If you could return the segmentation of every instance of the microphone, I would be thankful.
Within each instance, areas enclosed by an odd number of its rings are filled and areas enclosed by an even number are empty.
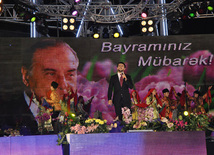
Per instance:
[[[123,77],[124,73],[124,72],[121,73]],[[122,78],[125,79],[125,78],[126,77]]]

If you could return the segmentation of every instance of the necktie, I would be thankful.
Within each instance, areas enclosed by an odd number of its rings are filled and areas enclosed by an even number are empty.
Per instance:
[[[123,78],[121,73],[120,76],[120,82],[121,88],[123,83]]]

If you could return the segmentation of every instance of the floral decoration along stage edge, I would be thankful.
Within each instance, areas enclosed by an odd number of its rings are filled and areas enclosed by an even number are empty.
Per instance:
[[[174,120],[175,121],[166,119],[168,118],[163,117],[156,119],[152,119],[152,110],[147,108],[143,110],[142,114],[137,117],[139,118],[134,120],[130,120],[131,116],[131,113],[127,112],[128,107],[124,107],[122,111],[123,111],[123,126],[122,130],[123,132],[127,132],[129,130],[144,130],[163,131],[207,131],[208,129],[214,131],[214,117],[211,115],[204,114],[200,113],[198,114],[190,113],[189,115],[185,116],[179,115],[178,119]]]
[[[200,114],[194,114],[192,113],[187,116],[185,116],[179,115],[178,119],[173,121],[168,119],[164,117],[156,119],[151,119],[152,115],[148,114],[153,112],[152,111],[151,109],[147,109],[142,115],[139,115],[138,119],[132,119],[132,116],[129,108],[125,107],[122,109],[123,117],[123,121],[120,121],[116,119],[112,124],[108,125],[106,120],[104,120],[93,118],[89,118],[85,120],[81,120],[81,118],[79,117],[74,117],[71,115],[66,114],[65,121],[63,122],[63,126],[62,130],[63,131],[58,134],[58,145],[63,144],[68,144],[68,141],[66,139],[66,134],[72,133],[75,134],[79,134],[102,133],[125,132],[126,132],[130,130],[142,130],[165,131],[207,131],[208,129],[214,131],[214,117],[211,115],[204,114],[198,113]]]

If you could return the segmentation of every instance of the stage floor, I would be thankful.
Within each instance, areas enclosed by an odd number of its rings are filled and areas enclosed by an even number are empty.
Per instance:
[[[74,134],[70,134],[67,136],[70,143],[70,155],[131,155],[207,155],[205,133],[201,131],[197,131],[191,132],[183,131],[181,132],[148,132],[126,133],[115,133],[93,134],[84,134],[80,135]],[[0,155],[63,155],[62,147],[57,145],[57,135],[40,135],[36,136],[31,136],[9,137],[0,137]]]

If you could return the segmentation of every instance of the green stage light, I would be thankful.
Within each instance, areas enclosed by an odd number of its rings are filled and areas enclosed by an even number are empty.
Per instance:
[[[31,22],[35,22],[36,21],[36,17],[35,16],[31,18]]]
[[[193,17],[194,19],[195,15],[194,13],[190,13],[189,15],[192,19]]]
[[[213,11],[213,7],[212,6],[208,6],[207,8],[209,11]]]

